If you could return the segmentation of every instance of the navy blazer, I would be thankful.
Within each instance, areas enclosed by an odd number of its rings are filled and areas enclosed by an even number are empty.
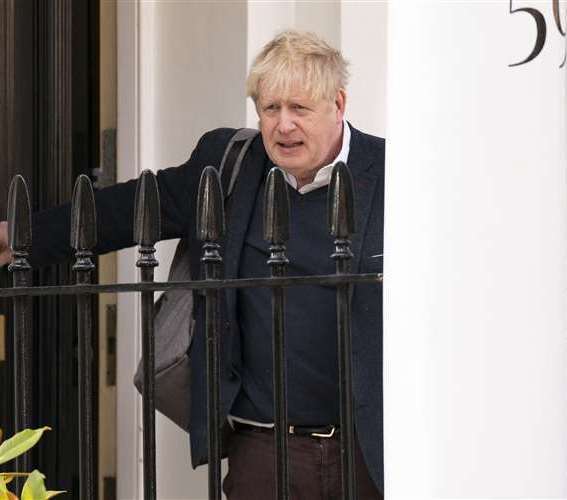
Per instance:
[[[352,302],[352,322],[355,411],[355,429],[369,472],[379,489],[383,491],[382,337],[382,286],[359,284],[354,287]],[[384,140],[361,132],[352,127],[348,164],[354,179],[356,232],[352,240],[352,272],[382,272],[384,183]],[[196,238],[195,221],[198,182],[202,171],[206,165],[219,166],[225,148],[236,129],[216,129],[203,136],[187,162],[181,166],[159,171],[157,175],[162,213],[162,239],[185,237],[189,239],[191,266],[194,279],[199,279],[201,244]],[[240,256],[258,190],[271,165],[260,135],[253,142],[243,162],[237,183],[231,195],[229,216],[223,254],[226,278],[237,278]],[[135,179],[100,191],[96,195],[98,223],[98,254],[134,245],[132,230],[135,184]],[[197,325],[191,348],[191,411],[190,434],[193,467],[207,461],[206,374],[204,322],[204,298],[196,293],[194,311]],[[229,412],[240,386],[239,330],[236,307],[236,291],[230,288],[223,299],[221,342],[221,407],[223,420]],[[69,205],[35,214],[33,219],[34,243],[31,259],[33,265],[51,263],[73,256],[69,244]]]
[[[356,432],[371,475],[379,488],[383,490],[382,394],[382,286],[370,285],[357,285],[354,290],[352,308],[353,317],[352,332],[353,338],[355,413]],[[352,127],[352,132],[348,164],[354,179],[356,231],[352,241],[354,257],[352,265],[353,272],[381,272],[383,247],[384,155],[384,140],[361,133]],[[231,196],[227,226],[228,232],[224,248],[225,273],[227,278],[236,278],[243,244],[258,190],[271,165],[260,136],[252,144],[240,171],[238,182]],[[207,461],[205,355],[204,314],[203,301],[197,298],[195,308],[197,327],[191,350],[192,365],[191,410],[191,446],[193,465]],[[223,322],[221,356],[221,402],[223,418],[228,414],[240,387],[239,331],[236,306],[236,291],[231,289],[226,292],[225,316]],[[202,153],[210,164],[217,165],[226,143],[235,131],[225,129],[212,132],[204,137],[197,150],[216,151],[212,156]],[[200,250],[192,254],[192,270],[199,269]],[[200,248],[191,232],[190,248]]]

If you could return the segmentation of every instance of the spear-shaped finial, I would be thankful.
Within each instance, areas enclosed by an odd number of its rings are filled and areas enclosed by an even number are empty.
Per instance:
[[[264,239],[268,241],[273,245],[283,245],[289,238],[289,196],[286,183],[283,172],[278,167],[273,167],[270,171],[267,178],[264,202]]]
[[[97,242],[96,219],[96,212],[93,189],[89,178],[83,174],[78,177],[75,183],[72,199],[71,220],[71,245],[77,252],[91,250],[95,247]]]
[[[149,170],[144,170],[138,180],[135,198],[134,240],[139,246],[148,247],[153,247],[156,242],[160,240],[161,232],[160,203],[157,181],[155,175]]]
[[[92,249],[96,246],[97,240],[96,212],[93,189],[90,179],[85,175],[80,175],[75,182],[72,199],[71,218],[71,245],[76,251],[76,261],[73,267],[73,270],[87,273],[93,269],[94,265],[91,259],[92,253]]]
[[[207,242],[216,242],[223,236],[225,231],[224,208],[224,203],[219,175],[216,169],[211,166],[207,166],[203,171],[200,180],[197,204],[197,237],[200,241]]]
[[[328,222],[330,234],[337,239],[348,239],[351,234],[355,232],[354,211],[354,195],[352,177],[347,165],[343,162],[338,162],[333,168],[329,189],[328,202]]]
[[[21,175],[16,175],[12,180],[9,188],[7,217],[8,221],[9,246],[14,254],[15,262],[20,257],[26,258],[31,247],[32,238],[31,225],[31,211],[29,193],[25,180]]]

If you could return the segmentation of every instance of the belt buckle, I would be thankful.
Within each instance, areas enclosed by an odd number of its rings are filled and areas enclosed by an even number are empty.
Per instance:
[[[302,435],[311,437],[324,438],[330,438],[335,434],[337,427],[333,425],[329,425],[328,428],[331,429],[327,432],[314,432],[303,434]],[[292,434],[296,434],[296,430],[295,426],[291,425],[289,427],[289,433]]]
[[[336,429],[337,428],[333,425],[330,426],[330,431],[327,433],[312,433],[311,435],[312,437],[325,438],[331,438],[334,434]]]

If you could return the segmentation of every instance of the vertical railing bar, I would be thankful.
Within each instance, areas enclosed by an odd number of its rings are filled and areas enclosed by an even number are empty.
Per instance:
[[[155,413],[155,340],[153,320],[154,314],[154,292],[141,292],[142,343],[142,362],[144,370],[142,403],[143,409],[143,487],[145,500],[155,500],[157,495],[156,462]],[[141,282],[151,282],[154,278],[153,267],[142,267],[140,273]],[[139,267],[140,260],[136,263]],[[143,263],[148,266],[148,261]]]
[[[144,500],[155,500],[157,495],[156,470],[155,405],[155,344],[154,321],[154,292],[141,292],[142,338],[143,392],[143,472]],[[159,264],[155,257],[155,251],[154,244],[159,240],[161,231],[159,197],[156,178],[151,171],[145,170],[138,181],[135,203],[134,239],[139,246],[139,258],[135,265],[140,268],[140,278],[142,282],[154,282],[154,268]]]
[[[220,432],[220,367],[219,344],[219,289],[207,289],[205,296],[206,305],[205,318],[207,369],[207,409],[208,431],[209,484],[209,500],[221,500],[221,455]],[[223,199],[220,180],[217,171],[212,167],[206,167],[203,171],[200,181],[197,205],[197,231],[198,239],[204,242],[202,260],[205,280],[220,279],[221,275],[222,258],[219,252],[221,246],[218,242],[225,232]]]
[[[273,368],[274,412],[275,431],[274,438],[275,442],[276,498],[280,500],[287,500],[289,496],[288,439],[289,429],[287,411],[286,352],[285,343],[285,296],[283,287],[273,287],[272,293]],[[289,202],[286,182],[281,170],[274,166],[269,173],[266,185],[266,191],[264,201],[264,238],[270,242],[270,256],[268,263],[271,268],[271,277],[282,277],[286,275],[286,268],[289,261],[285,254],[285,243],[289,238]]]
[[[208,417],[209,477],[209,500],[220,500],[221,469],[220,464],[220,438],[219,434],[220,428],[220,372],[217,311],[219,292],[215,289],[206,291],[206,309],[207,365]],[[215,279],[216,267],[213,262],[205,262],[205,279]],[[211,244],[205,251],[215,252]]]
[[[355,431],[354,426],[352,371],[351,307],[350,302],[352,284],[337,285],[337,335],[339,366],[340,420],[341,477],[342,485],[342,499],[347,500],[356,500],[356,484],[354,454]],[[329,224],[330,232],[335,238],[335,251],[331,256],[336,262],[336,274],[349,274],[352,256],[349,237],[354,231],[354,198],[351,173],[343,162],[338,162],[333,169],[329,190]]]
[[[350,302],[351,284],[337,286],[338,353],[339,361],[340,394],[341,446],[343,489],[343,497],[347,500],[354,500],[356,496],[354,452],[354,423],[352,377],[352,348],[350,324],[351,312]],[[345,274],[349,273],[350,262],[345,259],[337,259],[337,274]]]
[[[286,385],[286,366],[284,324],[284,304],[285,300],[283,288],[277,287],[272,290],[273,340],[273,358],[274,372],[273,376],[274,394],[275,449],[276,453],[276,499],[281,500],[287,500],[289,496],[288,442],[289,428],[287,414]],[[285,265],[272,264],[272,276],[283,276],[285,272]]]
[[[29,296],[13,297],[14,331],[14,362],[15,428],[16,432],[32,426],[32,391],[33,375],[31,325],[31,310],[32,304]],[[8,268],[13,274],[13,288],[31,286],[31,267],[28,261],[29,251],[31,247],[31,211],[28,188],[22,176],[16,175],[10,185],[8,200],[8,221],[9,243],[13,256],[13,261]],[[30,454],[24,454],[16,459],[16,471],[21,472],[31,471]],[[18,484],[18,490],[22,486]]]
[[[78,368],[79,394],[79,465],[80,473],[79,498],[87,500],[95,500],[95,483],[93,417],[92,338],[92,321],[91,298],[86,294],[78,294],[77,299]],[[96,218],[94,202],[94,196],[91,183],[87,176],[81,175],[77,179],[74,187],[71,218],[71,245],[76,251],[75,255],[76,259],[72,269],[76,274],[76,284],[80,285],[92,283],[91,274],[95,266],[92,261],[92,250],[96,244]]]

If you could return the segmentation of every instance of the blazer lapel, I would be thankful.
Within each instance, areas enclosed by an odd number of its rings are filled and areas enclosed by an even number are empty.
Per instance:
[[[380,173],[380,169],[376,168],[383,159],[375,156],[376,152],[365,145],[364,136],[361,132],[351,126],[351,139],[350,150],[348,160],[348,165],[353,177],[355,204],[355,233],[352,237],[352,241],[351,248],[354,255],[352,262],[352,272],[359,272],[360,266],[363,237],[365,233],[369,218],[371,206],[376,187],[376,183]]]
[[[247,153],[238,176],[237,182],[229,200],[230,206],[227,223],[228,228],[224,256],[226,278],[236,278],[238,274],[238,267],[244,240],[260,185],[267,169],[267,156],[260,136],[257,137]],[[227,289],[227,300],[228,318],[231,322],[235,322],[237,318],[236,311],[236,289]]]

